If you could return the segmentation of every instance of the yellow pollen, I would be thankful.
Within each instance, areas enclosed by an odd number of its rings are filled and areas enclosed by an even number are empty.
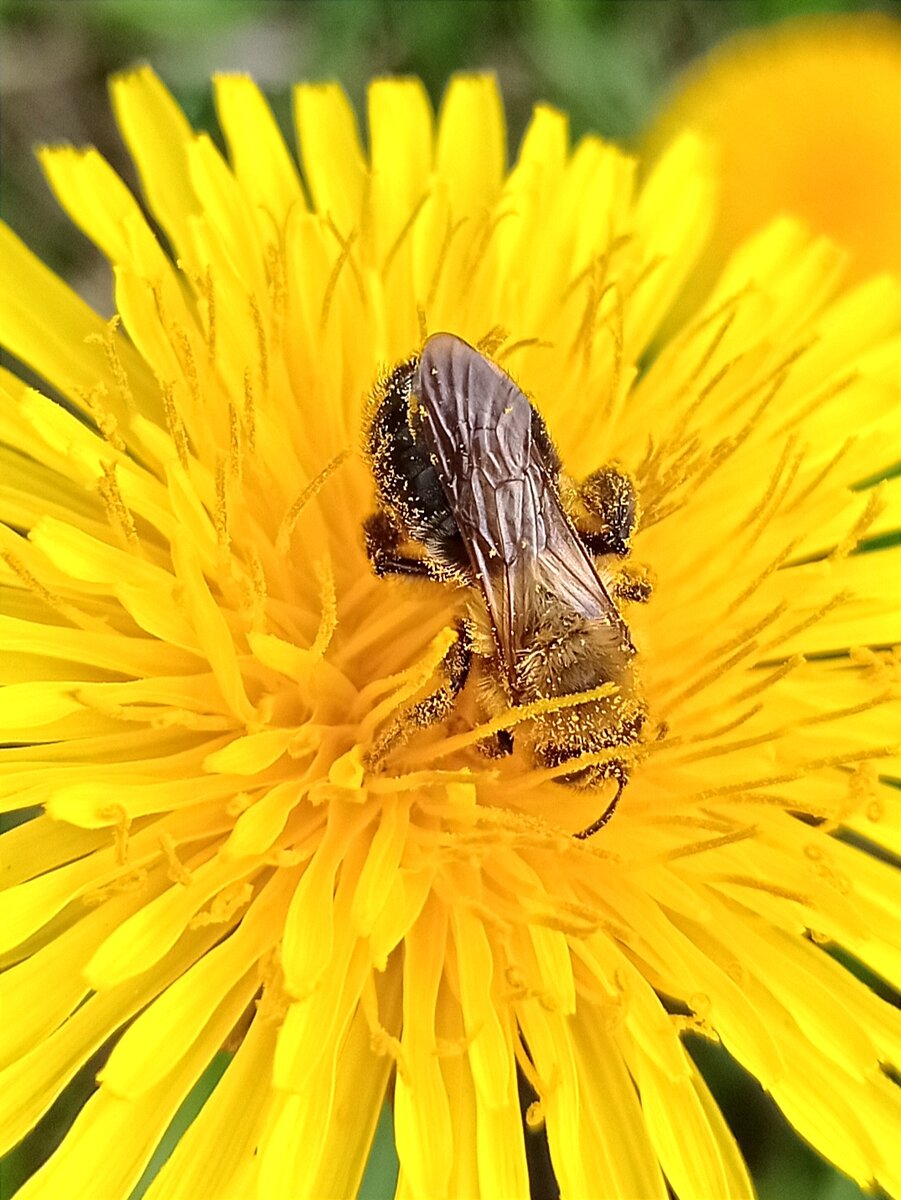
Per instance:
[[[540,1101],[535,1101],[528,1105],[525,1115],[525,1121],[529,1130],[533,1132],[537,1132],[543,1129],[545,1124],[545,1120],[543,1108]]]
[[[726,411],[731,413],[739,410],[758,393],[765,392],[764,405],[768,405],[784,384],[789,376],[792,367],[812,349],[817,345],[819,337],[811,337],[808,341],[790,351],[761,378],[743,392],[740,393]],[[762,415],[762,408],[757,412]],[[786,428],[792,427],[790,422]]]
[[[243,598],[245,611],[249,614],[249,623],[255,632],[264,632],[266,627],[266,616],[265,611],[268,594],[265,570],[258,551],[255,546],[251,546],[247,555],[247,566],[250,572],[242,577],[244,592]]]
[[[758,826],[750,825],[716,837],[682,845],[666,851],[654,860],[662,863],[669,862],[686,857],[691,857],[743,841],[755,838],[758,832]]]
[[[98,491],[102,499],[111,526],[119,531],[130,548],[142,553],[142,549],[132,515],[123,500],[117,478],[117,464],[106,462],[100,465],[104,476],[96,482]]]
[[[269,390],[269,361],[266,331],[259,305],[255,297],[250,296],[248,301],[256,337],[261,390],[263,398],[267,397]]]
[[[171,835],[166,832],[162,832],[158,839],[166,860],[168,877],[174,882],[186,886],[191,883],[192,879],[191,873],[178,857],[176,845]]]
[[[195,408],[199,408],[201,403],[201,394],[194,352],[188,332],[182,327],[172,322],[164,304],[160,283],[155,283],[150,286],[159,320],[168,340],[182,367]]]
[[[129,834],[131,826],[131,819],[122,805],[113,805],[103,812],[105,817],[108,813],[114,821],[114,845],[117,865],[123,866],[127,863]]]
[[[687,382],[689,386],[698,382],[701,376],[707,368],[736,319],[739,302],[744,297],[736,296],[724,319],[715,330],[713,335],[706,345],[694,367],[690,371]]]
[[[435,299],[446,262],[448,261],[451,244],[458,231],[467,224],[468,218],[462,217],[455,223],[448,223],[426,296],[425,310],[429,311],[434,305]]]
[[[792,554],[801,538],[797,538],[792,540],[779,551],[766,566],[730,603],[725,611],[727,616],[731,615],[739,609],[762,585],[769,578],[790,559]]]
[[[747,544],[750,548],[756,543],[766,524],[776,513],[796,474],[803,456],[793,455],[798,441],[798,434],[793,434],[786,442],[774,469],[762,491],[760,499],[747,515],[743,523],[748,533]],[[790,460],[793,465],[789,467]]]
[[[762,655],[764,651],[776,648],[781,644],[820,622],[831,612],[852,600],[852,594],[847,591],[839,591],[832,597],[811,614],[793,626],[761,644],[758,648]]]
[[[319,583],[320,609],[320,620],[316,635],[310,649],[311,654],[317,658],[324,657],[337,626],[337,595],[334,575],[331,564],[326,558],[317,563],[315,570]]]
[[[497,355],[495,360],[499,363],[506,362],[510,357],[524,349],[531,348],[535,348],[552,349],[554,344],[536,337],[523,338],[511,343],[505,347]]]
[[[509,331],[501,325],[494,325],[476,343],[477,350],[482,354],[491,357],[496,357],[499,349],[509,337]]]
[[[838,450],[796,496],[792,497],[784,512],[790,513],[801,507],[806,500],[818,490],[841,460],[845,457],[857,440],[857,436],[851,436],[840,446]]]
[[[284,986],[284,976],[276,951],[270,949],[258,963],[258,974],[263,992],[256,1001],[257,1015],[262,1021],[279,1025],[283,1022],[291,1003]]]
[[[125,894],[142,890],[147,882],[148,874],[145,868],[136,868],[124,873],[108,883],[99,887],[85,891],[80,898],[81,902],[88,907],[96,907],[104,903],[111,897],[118,894]]]
[[[234,403],[229,400],[228,407],[229,429],[228,474],[239,483],[242,477],[242,446],[238,414]]]
[[[285,314],[287,306],[287,291],[285,279],[285,270],[283,254],[280,246],[271,243],[266,246],[265,257],[267,269],[268,291],[271,308],[271,321],[272,339],[277,343],[281,342],[284,328]]]
[[[442,758],[459,750],[464,749],[497,733],[514,727],[522,722],[567,708],[606,698],[618,693],[618,686],[611,682],[587,691],[563,696],[544,698],[524,705],[513,707],[487,722],[481,723],[465,733],[443,739],[440,744],[430,746],[426,751],[410,754],[410,760]],[[575,764],[583,763],[583,756],[565,763],[562,771],[572,771]],[[619,748],[609,756],[617,756]],[[594,761],[594,755],[584,761]]]
[[[218,547],[224,563],[231,550],[231,537],[229,527],[228,500],[228,479],[225,459],[221,454],[217,454],[215,476],[215,508],[213,516],[214,525]]]
[[[603,416],[608,417],[612,413],[614,405],[619,394],[621,381],[624,349],[624,327],[625,317],[623,296],[619,288],[615,286],[613,290],[614,302],[614,312],[612,318],[604,326],[610,330],[613,343],[613,364],[611,378],[603,406]]]
[[[252,884],[246,881],[243,883],[237,882],[226,887],[215,897],[209,907],[195,914],[187,926],[192,929],[214,924],[223,924],[229,922],[240,910],[248,905],[253,897],[254,891]]]
[[[216,303],[214,282],[211,269],[208,265],[205,274],[201,282],[201,288],[206,308],[206,325],[207,361],[210,368],[214,367],[216,361],[217,343]]]
[[[102,346],[110,369],[116,382],[117,389],[124,405],[131,412],[138,412],[137,407],[130,386],[127,375],[120,359],[116,342],[116,334],[121,318],[117,313],[107,321],[104,335],[91,334],[84,340],[89,344],[98,344]]]
[[[882,821],[885,816],[885,806],[878,800],[873,800],[866,808],[865,813],[867,820],[874,824]]]
[[[118,424],[115,418],[104,406],[104,401],[106,394],[106,388],[101,384],[89,391],[81,388],[76,389],[76,394],[82,402],[104,439],[115,449],[121,453],[127,453],[127,446],[119,431]]]
[[[428,327],[426,311],[421,304],[417,302],[416,306],[417,324],[420,344],[424,343],[428,335]]]
[[[745,700],[768,689],[805,664],[806,660],[803,655],[797,654],[785,660],[772,671],[761,678],[760,682],[755,683],[735,694],[732,698],[732,703]]]
[[[179,461],[184,470],[188,471],[189,461],[189,441],[187,432],[174,397],[174,384],[160,382],[163,397],[164,413],[168,431],[174,444]]]
[[[829,556],[830,562],[837,562],[851,554],[857,547],[870,527],[885,510],[887,504],[885,483],[872,489],[863,512],[846,535]]]
[[[686,801],[701,801],[721,796],[738,794],[797,780],[812,772],[831,767],[845,767],[851,764],[868,760],[890,757],[901,752],[901,744],[896,743],[860,751],[850,751],[816,759],[806,760],[790,771],[740,782],[721,785],[686,796]]]
[[[346,448],[335,455],[325,467],[306,485],[289,508],[282,520],[276,538],[276,552],[283,557],[290,550],[290,541],[299,517],[308,504],[316,497],[324,484],[347,459],[351,451]]]
[[[382,277],[387,278],[390,268],[402,246],[410,235],[429,197],[427,190],[421,194],[387,253],[382,266]]]
[[[547,1094],[548,1088],[541,1079],[522,1041],[518,1029],[513,1036],[513,1048],[516,1061],[533,1092],[539,1098]]]
[[[714,1025],[708,1020],[697,1015],[680,1015],[676,1014],[669,1017],[673,1027],[680,1035],[688,1033],[698,1035],[715,1044],[720,1044],[720,1038]]]
[[[673,738],[666,740],[666,747],[670,748],[680,744],[690,745],[700,742],[707,742],[719,739],[725,734],[731,732],[740,727],[763,710],[763,704],[758,703],[743,712],[738,716],[723,724],[712,729],[690,735],[681,740]]]
[[[332,229],[339,241],[340,251],[329,277],[324,294],[320,314],[319,329],[322,334],[326,329],[335,291],[342,271],[345,265],[351,261],[351,252],[353,244],[358,235],[358,230],[353,229],[345,241],[332,224]]]
[[[236,817],[249,808],[255,802],[255,798],[250,794],[246,792],[239,792],[227,802],[225,809],[227,816]]]
[[[580,285],[587,279],[591,287],[591,280],[596,277],[598,286],[603,286],[609,269],[610,263],[615,253],[635,240],[631,233],[609,238],[604,249],[594,256],[586,266],[571,279],[562,292],[561,302],[565,303]]]
[[[0,558],[25,586],[51,608],[82,629],[103,632],[109,632],[108,623],[101,618],[82,613],[75,607],[51,591],[38,579],[16,555],[4,549],[0,554]]]
[[[860,372],[852,371],[819,392],[806,404],[775,430],[773,436],[778,437],[794,426],[803,425],[810,416],[823,406],[855,385],[860,380]]]
[[[256,448],[256,418],[252,376],[250,369],[246,368],[244,372],[244,403],[243,416],[247,440],[248,453],[253,454]]]
[[[710,876],[712,882],[725,883],[764,892],[777,898],[791,901],[808,908],[812,903],[809,895],[787,888],[782,887],[768,880],[755,876],[732,873],[717,873]]]
[[[667,712],[674,712],[687,701],[705,690],[720,679],[726,676],[730,670],[756,649],[755,641],[750,641],[724,660],[717,663],[701,677],[674,695],[667,698],[665,702],[665,708]]]

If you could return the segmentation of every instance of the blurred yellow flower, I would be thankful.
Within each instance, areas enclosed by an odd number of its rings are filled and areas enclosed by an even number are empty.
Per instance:
[[[640,191],[631,159],[593,137],[570,149],[564,115],[539,107],[508,172],[502,108],[490,77],[455,78],[436,122],[416,80],[378,80],[369,90],[369,153],[337,86],[299,86],[295,100],[304,185],[260,94],[246,77],[215,80],[228,159],[189,125],[155,75],[144,69],[114,80],[113,105],[165,245],[99,154],[60,146],[40,155],[52,187],[71,217],[110,257],[119,317],[105,324],[4,228],[0,231],[0,337],[66,401],[63,406],[3,372],[0,606],[3,807],[45,806],[47,813],[4,836],[0,929],[0,1147],[16,1144],[98,1047],[113,1044],[98,1086],[60,1147],[18,1195],[127,1197],[179,1106],[222,1043],[238,1047],[222,1079],[147,1193],[150,1198],[355,1196],[379,1113],[391,1083],[402,1196],[529,1196],[516,1067],[538,1094],[528,1123],[544,1126],[564,1197],[681,1197],[750,1196],[753,1188],[729,1130],[681,1040],[687,1030],[718,1039],[763,1084],[803,1136],[854,1179],[901,1195],[898,1154],[901,1018],[828,953],[838,947],[897,985],[901,979],[898,875],[866,847],[901,853],[899,712],[901,547],[855,555],[861,539],[901,527],[901,479],[870,486],[901,443],[901,288],[885,279],[840,292],[840,253],[787,219],[770,226],[730,258],[705,309],[649,360],[649,346],[702,248],[714,187],[704,147],[690,134],[674,142]],[[464,719],[414,734],[379,774],[366,768],[366,750],[437,672],[462,595],[444,586],[375,578],[361,542],[373,488],[358,448],[364,399],[378,373],[442,329],[496,345],[496,356],[537,402],[574,477],[616,459],[636,474],[644,516],[633,554],[657,581],[651,602],[628,613],[657,740],[644,745],[613,822],[587,842],[569,836],[597,816],[597,797],[557,786],[522,758],[480,758]]]
[[[799,216],[812,230],[828,236],[850,252],[849,278],[859,281],[883,268],[901,274],[901,22],[876,13],[852,16],[810,17],[732,37],[689,71],[646,140],[646,150],[652,158],[686,125],[708,137],[718,155],[721,175],[719,213],[704,260],[707,275],[715,273],[724,256],[753,231],[782,212]]]

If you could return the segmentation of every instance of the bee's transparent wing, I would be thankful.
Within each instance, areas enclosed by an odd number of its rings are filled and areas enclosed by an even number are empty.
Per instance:
[[[450,502],[486,600],[507,673],[511,679],[517,649],[522,647],[534,619],[539,584],[582,617],[610,625],[612,639],[629,641],[627,631],[590,558],[561,506],[553,472],[535,432],[536,415],[528,399],[504,372],[455,335],[435,334],[426,342],[420,361],[417,395],[422,412],[417,413],[440,480]]]

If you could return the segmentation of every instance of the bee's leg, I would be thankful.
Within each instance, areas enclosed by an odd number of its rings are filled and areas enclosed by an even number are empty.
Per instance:
[[[443,683],[432,693],[408,706],[398,714],[376,741],[366,756],[368,765],[377,768],[390,751],[407,738],[413,729],[429,727],[445,720],[451,713],[458,697],[468,678],[473,654],[472,635],[470,622],[460,619],[456,626],[457,636],[442,660],[439,669],[444,678]]]
[[[401,554],[399,548],[405,539],[403,532],[386,512],[379,510],[364,521],[364,535],[366,551],[375,573],[380,576],[391,574],[424,577],[440,582],[457,581],[457,573],[453,568],[427,557],[417,558]]]
[[[653,581],[646,571],[624,565],[613,574],[608,585],[612,595],[615,599],[630,602],[647,603],[653,591]]]
[[[581,840],[587,839],[597,832],[611,819],[620,799],[626,780],[618,775],[617,780],[617,791],[613,799],[599,817],[587,828],[573,835],[576,839]]]
[[[637,522],[638,508],[635,485],[631,476],[616,466],[608,466],[593,472],[578,487],[577,494],[588,513],[599,522],[599,527],[583,527],[577,520],[577,530],[583,543],[592,554],[625,557],[629,552],[629,543]]]

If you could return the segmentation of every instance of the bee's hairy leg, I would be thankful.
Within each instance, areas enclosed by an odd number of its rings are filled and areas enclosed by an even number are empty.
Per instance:
[[[625,565],[613,574],[610,583],[610,590],[614,599],[629,602],[646,603],[650,598],[653,592],[653,581],[647,572]]]
[[[399,548],[405,540],[405,535],[388,513],[379,509],[364,521],[364,536],[366,551],[376,575],[382,576],[392,574],[428,578],[438,582],[447,582],[457,577],[453,570],[426,557],[416,558],[400,553]]]
[[[577,488],[578,498],[591,517],[600,523],[599,527],[590,528],[583,523],[577,522],[577,531],[584,545],[594,555],[614,555],[624,558],[629,552],[629,543],[637,522],[638,506],[634,481],[631,476],[616,466],[607,466],[588,475]]]
[[[456,622],[456,636],[438,667],[444,681],[435,691],[403,709],[377,739],[366,756],[367,764],[377,769],[388,754],[417,728],[425,728],[442,722],[451,714],[457,699],[469,676],[473,652],[473,641],[470,623],[462,618]]]

